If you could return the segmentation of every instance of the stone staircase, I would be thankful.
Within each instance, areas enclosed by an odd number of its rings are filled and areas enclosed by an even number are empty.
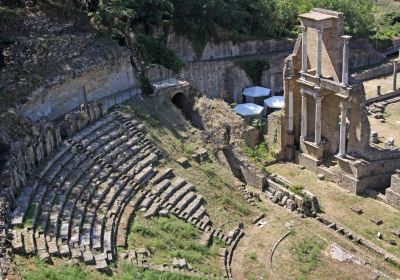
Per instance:
[[[82,130],[70,139],[66,141],[60,149],[37,174],[31,184],[23,190],[17,201],[17,206],[12,213],[12,222],[14,239],[12,243],[15,253],[37,255],[44,260],[51,261],[52,256],[72,257],[83,260],[89,264],[95,264],[98,269],[107,269],[107,262],[112,261],[116,254],[114,239],[118,218],[125,205],[137,194],[139,189],[146,185],[155,175],[157,171],[152,167],[158,160],[159,154],[157,150],[145,136],[143,130],[143,125],[116,112],[105,117],[94,124]]]
[[[184,179],[176,176],[170,168],[159,170],[155,167],[161,154],[146,137],[143,125],[119,112],[113,112],[85,128],[64,142],[48,161],[36,169],[33,176],[18,198],[12,214],[13,239],[12,246],[15,253],[23,255],[36,255],[44,261],[52,262],[52,257],[74,258],[94,266],[101,271],[108,271],[108,264],[118,258],[117,247],[126,247],[129,228],[139,210],[146,217],[173,215],[191,224],[210,235],[221,239],[230,244],[234,240],[213,227],[205,206],[206,202],[196,191],[195,187]]]

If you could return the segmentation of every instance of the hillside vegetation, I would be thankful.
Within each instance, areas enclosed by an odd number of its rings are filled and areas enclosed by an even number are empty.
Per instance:
[[[91,0],[36,0],[36,5],[42,8],[50,7],[58,7],[62,16],[71,16],[76,11],[92,19],[98,28],[103,28],[114,36],[119,37],[121,30],[128,24],[137,32],[144,34],[161,34],[172,26],[177,33],[190,38],[196,50],[201,51],[208,41],[227,39],[240,40],[252,38],[259,38],[263,39],[293,37],[298,33],[298,15],[316,7],[326,8],[343,12],[345,16],[345,32],[357,37],[387,38],[400,35],[400,11],[393,10],[389,1],[375,6],[371,0],[150,0],[111,0],[107,1]],[[23,0],[3,0],[4,4],[14,8],[23,5]],[[379,17],[375,18],[376,13]]]

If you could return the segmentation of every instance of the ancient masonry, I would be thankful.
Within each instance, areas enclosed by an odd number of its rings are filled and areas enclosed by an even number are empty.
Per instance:
[[[337,182],[340,186],[358,194],[374,189],[381,191],[390,186],[391,176],[400,165],[400,151],[393,149],[383,149],[370,144],[370,128],[363,84],[349,78],[349,43],[351,36],[343,35],[343,13],[320,9],[315,9],[310,12],[300,16],[302,27],[302,33],[299,37],[293,52],[285,61],[284,77],[285,89],[285,104],[284,113],[278,121],[278,141],[282,157],[299,163],[314,172],[322,174],[329,180]],[[389,191],[391,196],[394,192],[399,193],[395,185]],[[392,201],[389,197],[386,202]]]
[[[75,258],[104,271],[108,270],[108,263],[118,258],[117,247],[127,247],[127,235],[136,213],[141,211],[145,217],[173,215],[199,228],[209,239],[213,237],[223,240],[230,246],[221,254],[221,265],[226,272],[226,276],[230,275],[230,260],[234,249],[243,232],[239,229],[228,235],[213,227],[202,196],[196,193],[195,187],[184,179],[175,176],[170,168],[159,170],[155,167],[161,154],[146,137],[143,125],[120,112],[116,112],[106,115],[100,110],[92,122],[82,117],[76,119],[75,115],[90,116],[90,110],[81,111],[85,106],[76,112],[69,115],[62,123],[61,133],[67,137],[66,141],[60,141],[46,149],[46,156],[40,153],[33,153],[33,157],[39,154],[41,161],[32,167],[31,176],[25,173],[15,174],[15,178],[26,177],[21,181],[10,180],[14,185],[12,191],[19,194],[11,215],[12,237],[11,243],[14,253],[25,255],[37,255],[40,259],[51,262],[51,256],[58,256]],[[166,271],[167,267],[154,267],[145,260],[135,259],[137,265]],[[26,164],[31,161],[21,160],[20,164]],[[198,274],[195,270],[191,270],[187,273]],[[7,272],[12,274],[12,266]]]

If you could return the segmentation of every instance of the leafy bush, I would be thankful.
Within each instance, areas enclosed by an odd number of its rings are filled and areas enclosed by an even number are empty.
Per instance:
[[[162,39],[153,37],[148,35],[141,35],[138,39],[140,47],[141,52],[144,59],[146,60],[147,64],[158,64],[162,65],[171,70],[175,73],[179,73],[182,69],[184,65],[184,62],[178,58],[174,52],[166,47]]]
[[[302,191],[304,190],[304,186],[300,185],[290,185],[292,186],[288,186],[288,189],[292,192],[300,196],[303,196],[303,192]]]
[[[264,161],[269,161],[275,159],[276,154],[275,153],[275,147],[271,146],[270,148],[266,143],[262,143],[253,148],[249,148],[251,147],[244,146],[244,151],[248,157],[249,157],[259,164],[263,164]]]

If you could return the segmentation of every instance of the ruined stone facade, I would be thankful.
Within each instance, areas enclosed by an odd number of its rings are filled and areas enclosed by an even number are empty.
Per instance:
[[[336,182],[341,186],[355,193],[361,193],[367,189],[384,189],[390,185],[390,176],[400,165],[400,152],[393,150],[386,150],[370,146],[370,126],[368,121],[364,88],[362,84],[349,79],[349,57],[351,36],[343,35],[343,14],[336,12],[320,9],[315,9],[310,12],[300,16],[302,24],[302,33],[298,39],[293,52],[285,61],[284,75],[285,105],[284,113],[279,130],[278,146],[282,147],[282,155],[290,160],[298,162],[313,171],[324,174],[326,178]]]

